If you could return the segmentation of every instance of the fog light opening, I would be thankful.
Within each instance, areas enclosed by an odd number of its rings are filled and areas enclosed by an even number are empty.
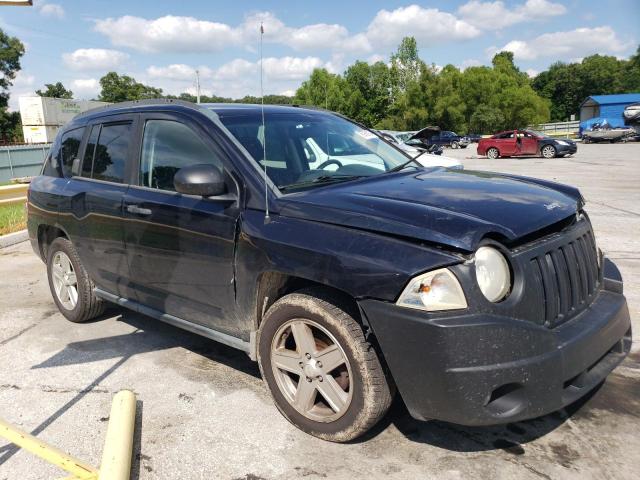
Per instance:
[[[507,416],[515,414],[522,410],[525,405],[524,387],[520,384],[516,383],[510,383],[501,386],[493,390],[490,395],[485,407],[490,413],[496,416]]]

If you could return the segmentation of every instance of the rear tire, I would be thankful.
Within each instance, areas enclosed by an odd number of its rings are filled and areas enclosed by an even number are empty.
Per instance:
[[[94,285],[83,266],[73,244],[67,238],[59,237],[50,244],[47,250],[47,270],[48,280],[52,296],[60,312],[71,322],[80,323],[93,319],[103,313],[105,308],[105,302],[95,296]]]
[[[489,159],[495,159],[499,158],[500,155],[498,149],[494,147],[492,147],[488,149],[486,154]]]
[[[384,416],[391,405],[392,393],[381,363],[372,345],[365,339],[361,326],[322,289],[309,289],[284,296],[269,308],[261,325],[258,338],[258,359],[262,376],[271,393],[277,408],[292,424],[309,434],[332,442],[347,442],[364,434]]]

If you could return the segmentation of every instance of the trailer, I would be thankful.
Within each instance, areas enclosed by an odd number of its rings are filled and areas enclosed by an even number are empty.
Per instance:
[[[24,96],[19,98],[19,105],[25,143],[49,143],[53,141],[59,128],[73,119],[76,115],[93,108],[107,105],[110,103],[88,100],[80,100],[33,96]]]

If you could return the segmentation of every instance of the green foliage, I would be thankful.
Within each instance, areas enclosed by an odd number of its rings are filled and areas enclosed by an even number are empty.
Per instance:
[[[567,63],[558,62],[554,64],[547,70],[537,75],[532,82],[532,86],[537,93],[551,102],[551,121],[567,121],[572,114],[579,115],[579,105],[589,96],[607,94],[640,92],[640,46],[636,53],[628,60],[620,60],[613,56],[593,55],[585,58],[579,63]]]
[[[26,228],[26,217],[24,205],[21,201],[21,203],[6,205],[0,205],[0,235],[4,235],[10,233],[21,230]]]
[[[162,89],[148,86],[138,82],[133,78],[126,75],[119,75],[115,72],[109,72],[99,80],[102,89],[99,99],[106,102],[119,102],[162,97]]]
[[[295,103],[318,105],[344,114],[366,125],[382,129],[403,130],[415,130],[430,125],[436,125],[443,129],[464,133],[469,131],[487,133],[506,128],[518,128],[547,121],[549,117],[549,103],[532,89],[529,77],[514,64],[512,52],[500,52],[493,58],[492,67],[474,67],[461,71],[453,65],[448,65],[438,72],[434,65],[428,66],[419,57],[415,40],[410,37],[404,39],[396,52],[391,57],[390,66],[380,61],[372,65],[359,60],[347,68],[343,76],[332,74],[322,69],[315,70],[307,81],[296,92]]]
[[[67,90],[61,82],[58,82],[54,84],[45,84],[45,89],[35,91],[36,95],[43,97],[49,97],[67,99],[73,99],[73,93],[71,90]]]
[[[9,97],[8,89],[11,87],[16,74],[21,69],[20,60],[25,51],[24,46],[19,39],[10,36],[0,29],[0,139],[4,141],[16,141],[16,130],[19,124],[19,116],[8,112],[7,109]],[[20,130],[20,137],[23,135]]]

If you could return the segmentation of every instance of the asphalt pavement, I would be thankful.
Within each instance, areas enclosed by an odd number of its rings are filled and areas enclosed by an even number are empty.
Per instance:
[[[535,420],[490,428],[467,428],[434,421],[413,421],[400,401],[396,401],[388,417],[367,436],[348,445],[327,443],[309,436],[294,428],[278,413],[260,379],[258,368],[245,354],[115,306],[100,319],[80,326],[67,322],[57,311],[48,289],[44,264],[35,256],[26,242],[0,250],[0,416],[91,464],[99,465],[112,397],[119,389],[131,388],[138,397],[137,429],[132,479],[304,479],[415,478],[461,479],[472,478],[513,479],[628,479],[640,476],[640,346],[636,343],[630,356],[600,389],[575,406]],[[549,160],[537,158],[488,160],[475,158],[475,145],[463,150],[445,150],[445,154],[462,158],[466,169],[495,170],[565,182],[582,188],[599,245],[621,268],[634,326],[635,342],[640,332],[640,144],[608,145],[580,145],[575,157]],[[63,472],[0,441],[0,480],[54,478],[63,476]]]

